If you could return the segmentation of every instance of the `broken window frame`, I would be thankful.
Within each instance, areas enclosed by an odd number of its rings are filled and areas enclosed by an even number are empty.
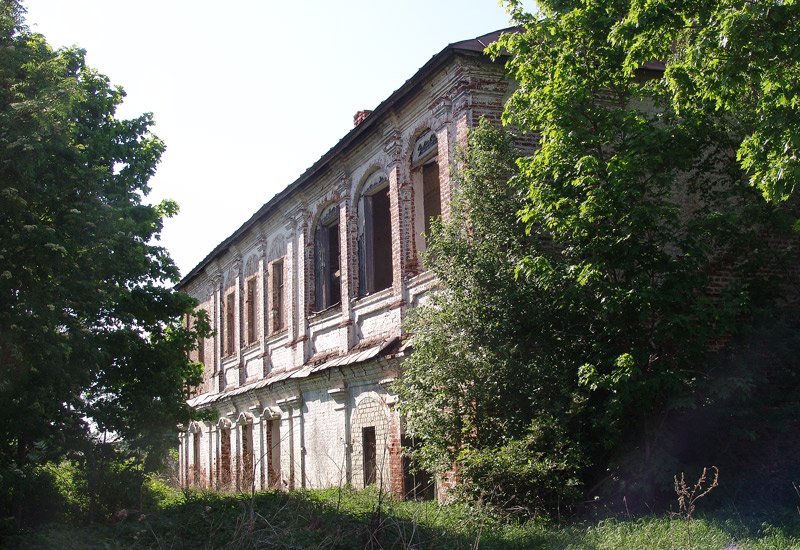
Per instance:
[[[414,208],[415,212],[414,227],[416,250],[421,253],[427,250],[427,240],[433,220],[441,216],[442,209],[441,194],[441,172],[438,160],[438,138],[435,132],[428,130],[417,139],[412,150],[411,169],[411,177],[414,194]]]
[[[314,312],[320,312],[341,304],[341,245],[339,212],[338,205],[333,205],[326,210],[320,218],[315,234],[314,247],[314,266],[315,272],[314,283]]]
[[[236,309],[236,303],[235,291],[232,290],[225,295],[224,306],[224,328],[225,336],[224,340],[225,344],[224,356],[230,356],[235,353],[236,341],[235,337]]]
[[[392,287],[393,281],[392,235],[391,211],[388,180],[379,173],[370,178],[365,185],[358,206],[358,222],[359,296],[364,296]],[[385,196],[385,207],[381,209],[379,201],[383,201]]]
[[[246,344],[249,345],[256,343],[258,338],[258,334],[257,325],[258,321],[257,298],[258,293],[257,286],[257,274],[246,279],[245,284],[245,313],[246,335]]]
[[[271,333],[275,334],[283,330],[286,325],[285,282],[284,259],[282,258],[273,261],[270,265],[271,274],[270,283],[270,291],[271,301],[270,305],[271,315]]]

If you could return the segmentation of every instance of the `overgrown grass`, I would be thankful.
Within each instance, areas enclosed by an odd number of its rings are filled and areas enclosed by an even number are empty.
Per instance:
[[[731,510],[698,517],[688,522],[663,515],[632,519],[608,519],[593,523],[572,523],[560,526],[543,521],[510,522],[501,520],[478,508],[457,504],[440,506],[432,502],[401,502],[369,490],[336,489],[292,492],[262,492],[254,495],[181,492],[154,485],[159,505],[151,511],[131,511],[115,524],[79,526],[53,524],[37,532],[18,536],[5,542],[9,548],[75,548],[98,549],[127,548],[191,549],[198,548],[314,548],[337,549],[364,548],[412,548],[482,549],[544,548],[592,549],[643,548],[664,549],[695,548],[781,549],[800,548],[800,515],[794,510],[764,522],[769,513],[745,517]]]

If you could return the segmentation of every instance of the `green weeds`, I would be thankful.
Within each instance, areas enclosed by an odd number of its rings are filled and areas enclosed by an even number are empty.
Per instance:
[[[375,548],[398,549],[413,548],[480,549],[599,549],[640,548],[677,550],[686,547],[685,519],[674,519],[665,514],[634,519],[607,519],[596,522],[576,522],[560,525],[541,520],[513,521],[498,519],[484,509],[461,504],[438,505],[434,502],[404,502],[382,496],[374,488],[358,492],[348,488],[290,492],[261,492],[254,495],[179,491],[152,482],[149,489],[156,497],[157,507],[143,511],[130,510],[118,516],[116,523],[72,526],[61,523],[6,541],[7,548],[159,549],[244,548],[329,549]],[[767,512],[745,516],[732,508],[692,518],[692,549],[787,549],[800,547],[800,514],[785,511]],[[771,516],[777,521],[764,521]]]

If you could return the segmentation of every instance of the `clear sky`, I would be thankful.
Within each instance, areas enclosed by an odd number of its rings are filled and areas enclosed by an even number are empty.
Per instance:
[[[447,44],[509,26],[507,14],[495,0],[236,0],[228,2],[198,0],[24,0],[29,27],[43,34],[54,47],[77,45],[87,50],[87,62],[126,90],[127,96],[117,115],[128,118],[152,111],[156,122],[155,132],[168,146],[152,184],[149,200],[175,199],[181,207],[180,215],[166,222],[161,239],[184,275],[271,197],[292,182],[352,128],[355,111],[374,108]]]

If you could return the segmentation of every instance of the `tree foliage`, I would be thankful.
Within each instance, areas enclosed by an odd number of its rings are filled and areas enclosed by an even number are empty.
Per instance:
[[[741,167],[768,199],[779,200],[788,198],[800,182],[800,32],[800,3],[794,0],[759,0],[744,2],[731,0],[675,1],[655,0],[632,0],[625,3],[623,15],[609,33],[609,40],[625,49],[624,72],[630,76],[646,61],[661,60],[667,64],[663,84],[676,111],[691,116],[693,112],[711,110],[727,114],[740,133],[737,155]]]
[[[193,300],[166,287],[179,276],[166,250],[152,243],[158,238],[164,216],[174,215],[178,208],[170,201],[154,206],[143,201],[164,146],[150,131],[152,119],[149,113],[128,121],[115,118],[115,109],[123,100],[124,92],[85,64],[84,51],[72,48],[53,50],[42,36],[26,29],[19,4],[3,1],[0,8],[0,206],[0,474],[6,495],[19,500],[22,482],[37,465],[75,451],[85,458],[91,449],[92,434],[112,433],[124,440],[125,448],[151,458],[173,441],[175,424],[189,414],[185,401],[186,386],[200,381],[200,366],[186,359],[199,334],[208,332],[207,322],[196,323],[190,331],[182,327],[181,318],[193,310]]]
[[[649,499],[660,481],[668,482],[681,465],[719,458],[719,450],[751,437],[757,407],[749,399],[764,390],[757,362],[733,370],[721,356],[736,347],[750,319],[786,289],[781,280],[783,255],[791,247],[789,210],[763,201],[753,183],[770,197],[782,198],[790,188],[758,174],[744,151],[757,122],[742,123],[724,105],[711,100],[692,102],[679,94],[671,76],[629,43],[650,29],[622,30],[631,19],[633,2],[595,0],[563,1],[540,1],[538,16],[525,13],[518,2],[507,3],[522,32],[505,35],[491,51],[509,54],[507,69],[520,85],[506,106],[503,122],[535,138],[535,148],[513,155],[502,137],[485,126],[474,133],[460,168],[459,193],[453,217],[434,233],[427,263],[441,281],[441,290],[413,318],[414,350],[400,388],[410,430],[424,441],[419,457],[441,471],[454,467],[467,489],[499,503],[539,510],[574,501],[581,491],[624,491],[628,498]],[[703,439],[681,424],[736,402],[743,412],[713,450],[706,445],[687,450],[677,442]]]
[[[480,497],[512,499],[512,505],[541,511],[555,506],[565,487],[578,487],[577,473],[583,463],[579,448],[562,436],[579,416],[581,405],[573,400],[575,373],[560,368],[557,358],[561,352],[557,326],[569,320],[530,313],[552,311],[559,305],[551,302],[555,294],[537,292],[533,286],[518,283],[516,269],[527,252],[549,248],[549,243],[538,234],[525,235],[515,213],[524,203],[524,194],[507,183],[515,169],[514,150],[509,136],[485,122],[471,134],[469,151],[456,174],[458,181],[449,223],[435,226],[425,263],[438,277],[442,290],[431,295],[430,302],[414,310],[408,329],[413,333],[414,351],[404,365],[404,375],[397,385],[409,430],[423,441],[418,457],[426,467],[442,472],[457,464],[462,489]],[[528,499],[513,498],[524,486],[530,489]],[[532,475],[541,483],[530,483]]]

